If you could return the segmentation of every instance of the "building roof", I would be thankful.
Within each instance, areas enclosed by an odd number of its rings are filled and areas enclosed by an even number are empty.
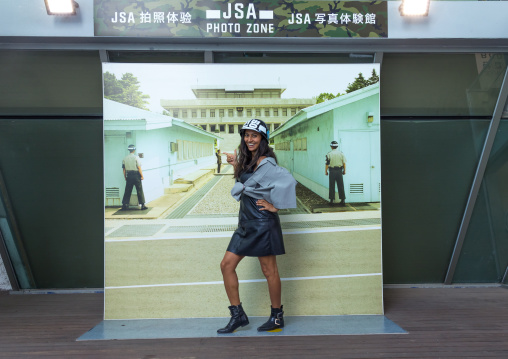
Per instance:
[[[273,132],[270,137],[276,136],[303,122],[311,119],[323,113],[325,113],[338,107],[346,105],[363,99],[376,94],[379,94],[379,89],[380,87],[379,82],[377,83],[355,91],[348,94],[337,97],[331,100],[324,101],[324,102],[307,107],[301,110]]]
[[[201,90],[222,90],[228,92],[252,92],[255,90],[281,90],[281,93],[286,90],[286,86],[278,85],[270,85],[266,84],[256,85],[239,84],[235,85],[200,85],[192,86],[191,89],[194,93]]]
[[[171,127],[174,125],[215,138],[222,138],[214,134],[203,130],[202,128],[191,125],[180,119],[144,110],[104,98],[103,106],[104,106],[104,130],[150,130]]]

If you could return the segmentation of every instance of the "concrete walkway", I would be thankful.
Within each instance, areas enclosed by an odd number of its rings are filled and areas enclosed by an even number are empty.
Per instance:
[[[107,240],[138,240],[142,238],[147,240],[156,239],[165,239],[191,237],[202,237],[231,236],[232,232],[238,227],[238,214],[224,215],[217,217],[210,217],[148,220],[124,220],[106,221],[105,236]],[[312,214],[293,214],[280,216],[282,229],[284,234],[323,231],[369,230],[381,228],[381,211],[352,211],[351,212]]]

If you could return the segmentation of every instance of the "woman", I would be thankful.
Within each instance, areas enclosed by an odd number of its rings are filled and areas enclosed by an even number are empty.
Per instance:
[[[237,181],[231,192],[234,198],[240,201],[239,225],[232,237],[221,264],[221,269],[227,294],[230,304],[231,318],[227,326],[218,330],[219,334],[231,333],[239,327],[249,324],[249,320],[242,307],[239,296],[239,285],[236,269],[239,263],[245,256],[258,257],[262,271],[267,280],[271,304],[271,315],[267,322],[258,327],[258,331],[267,331],[284,327],[283,310],[281,302],[281,283],[277,267],[276,256],[285,253],[280,222],[277,213],[279,209],[296,207],[295,180],[288,171],[277,165],[275,154],[268,144],[269,132],[265,123],[261,120],[253,119],[245,123],[240,132],[241,138],[238,157],[236,149],[234,154],[225,153],[227,157],[227,162],[234,167],[234,175]]]

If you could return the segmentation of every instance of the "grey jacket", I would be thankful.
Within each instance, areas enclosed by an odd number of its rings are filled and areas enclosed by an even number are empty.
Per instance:
[[[277,209],[296,208],[296,193],[295,189],[297,182],[289,172],[284,168],[277,165],[274,158],[268,157],[261,161],[251,177],[243,184],[240,182],[236,182],[230,194],[239,202],[242,193],[256,199],[263,199],[270,203]]]

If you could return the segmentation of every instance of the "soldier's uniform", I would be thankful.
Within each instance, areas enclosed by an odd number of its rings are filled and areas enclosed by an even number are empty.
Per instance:
[[[131,195],[133,186],[137,187],[136,188],[138,199],[139,204],[143,205],[145,201],[142,185],[141,175],[139,172],[138,167],[141,167],[141,161],[139,157],[132,152],[124,158],[122,162],[122,168],[124,168],[126,172],[126,185],[122,203],[124,207],[129,205]]]
[[[222,159],[220,151],[219,150],[216,152],[217,162],[218,167],[217,169],[217,173],[221,173],[220,172],[222,161]]]
[[[326,155],[326,164],[328,165],[329,175],[329,198],[332,202],[335,198],[335,183],[337,183],[338,190],[341,201],[345,201],[345,192],[344,188],[343,175],[344,166],[346,162],[346,159],[343,153],[336,148],[335,148]]]

